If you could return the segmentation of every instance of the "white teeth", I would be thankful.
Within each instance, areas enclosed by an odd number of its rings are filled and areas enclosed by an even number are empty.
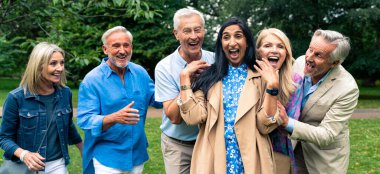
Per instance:
[[[228,51],[231,52],[232,52],[232,53],[240,51],[237,49],[232,49]]]
[[[269,59],[278,60],[280,58],[275,56],[271,56],[267,58]]]

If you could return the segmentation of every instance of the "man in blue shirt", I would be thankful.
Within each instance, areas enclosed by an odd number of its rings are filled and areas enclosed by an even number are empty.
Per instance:
[[[359,90],[355,80],[350,73],[345,70],[341,64],[349,53],[350,48],[349,39],[336,31],[326,30],[317,30],[314,34],[305,55],[297,59],[294,66],[294,72],[304,76],[303,91],[300,120],[299,121],[286,117],[285,109],[281,107],[280,115],[284,120],[284,125],[286,129],[290,134],[290,138],[298,141],[294,151],[296,162],[296,169],[298,174],[309,173],[346,173],[348,168],[350,147],[348,122],[353,112],[358,100]]]
[[[176,174],[189,173],[190,169],[191,157],[198,131],[198,126],[189,126],[183,121],[180,115],[177,100],[181,89],[187,89],[191,87],[187,86],[180,86],[180,72],[187,66],[195,66],[198,64],[210,64],[214,62],[214,53],[202,49],[205,31],[203,14],[196,10],[187,8],[183,8],[176,12],[173,19],[174,24],[174,28],[173,32],[180,45],[172,54],[166,57],[158,63],[155,69],[156,91],[155,97],[157,101],[162,102],[164,107],[162,123],[160,127],[162,131],[161,140],[161,145],[165,166],[166,174]]]
[[[87,74],[81,83],[79,91],[77,118],[78,126],[84,130],[85,136],[83,154],[83,173],[89,174],[94,173],[100,174],[117,173],[142,173],[144,163],[149,159],[147,151],[148,144],[144,128],[148,106],[162,107],[161,103],[156,103],[154,99],[154,84],[144,68],[130,61],[132,54],[132,43],[133,37],[131,33],[121,26],[117,26],[105,32],[102,37],[103,47],[102,45],[103,52],[109,57],[103,59],[102,63]]]

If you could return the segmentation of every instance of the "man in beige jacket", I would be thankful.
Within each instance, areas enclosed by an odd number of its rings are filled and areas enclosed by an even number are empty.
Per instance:
[[[296,60],[294,67],[294,72],[304,76],[303,91],[303,95],[300,120],[299,121],[286,117],[283,106],[281,114],[284,120],[284,125],[290,134],[290,138],[294,140],[298,140],[295,149],[295,155],[298,174],[309,173],[321,174],[326,173],[336,174],[337,173],[346,173],[349,165],[349,154],[350,150],[349,143],[349,131],[348,122],[353,112],[358,100],[359,90],[355,80],[350,73],[345,70],[341,64],[348,55],[350,48],[349,39],[336,31],[324,30],[317,30],[313,36],[308,49],[304,56],[302,56]]]

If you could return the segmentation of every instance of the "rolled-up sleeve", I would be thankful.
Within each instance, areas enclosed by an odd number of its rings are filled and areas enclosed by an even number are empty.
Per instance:
[[[277,107],[275,115],[272,116],[267,114],[264,109],[264,107],[261,107],[258,112],[256,121],[258,130],[263,134],[268,134],[278,127],[278,126],[282,124],[283,121],[282,120],[280,117],[280,115],[279,108]]]
[[[91,130],[92,137],[93,136],[100,136],[102,132],[102,127],[104,116],[100,115],[99,116],[100,110],[100,104],[99,97],[97,96],[95,91],[91,88],[86,83],[82,82],[79,89],[78,100],[77,119],[77,123],[79,127],[85,130]]]
[[[180,107],[180,112],[181,116],[186,123],[186,124],[191,125],[195,125],[200,124],[206,122],[207,118],[207,105],[202,91],[198,91],[193,95],[195,96],[191,96],[188,100],[183,102],[183,103]]]

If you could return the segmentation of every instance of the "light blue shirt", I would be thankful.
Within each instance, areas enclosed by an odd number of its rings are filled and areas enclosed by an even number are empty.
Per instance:
[[[163,106],[159,103],[156,103],[154,99],[154,84],[144,68],[136,64],[129,62],[124,75],[124,85],[118,75],[105,63],[109,58],[104,58],[101,64],[88,73],[81,83],[79,90],[78,102],[77,119],[78,126],[84,130],[85,136],[83,151],[83,173],[93,173],[94,169],[92,159],[94,157],[102,164],[108,167],[124,170],[130,170],[135,166],[142,164],[149,159],[147,150],[148,144],[144,128],[147,110],[149,105],[157,107]],[[118,111],[133,101],[135,102],[132,108],[139,110],[140,120],[136,125],[124,124],[117,123],[106,130],[102,132],[102,123],[105,116]]]
[[[155,72],[155,85],[156,89],[155,96],[156,101],[162,102],[174,99],[177,97],[180,91],[180,78],[179,76],[182,69],[184,69],[187,64],[187,62],[183,59],[179,53],[179,46],[176,51],[171,54],[163,59],[156,65]],[[168,117],[167,117],[163,111],[162,123],[160,127],[163,133],[168,136],[177,139],[184,141],[191,141],[195,140],[198,134],[198,126],[188,126],[184,121],[180,124],[172,124]],[[202,54],[201,60],[203,60],[210,64],[214,63],[214,53],[205,50],[201,50]]]
[[[317,89],[320,85],[327,77],[330,74],[331,70],[329,70],[316,84],[312,85],[312,81],[310,76],[306,76],[304,77],[303,90],[303,94],[301,108],[301,113],[306,103],[309,98]],[[289,132],[292,133],[294,129],[294,124],[295,120],[289,117],[288,125],[284,128]]]

